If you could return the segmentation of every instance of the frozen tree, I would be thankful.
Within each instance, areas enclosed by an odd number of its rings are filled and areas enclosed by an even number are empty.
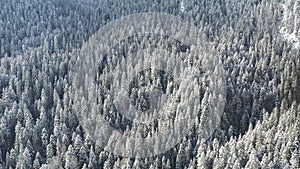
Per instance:
[[[67,149],[65,160],[66,158],[65,164],[65,168],[71,169],[72,168],[77,168],[79,165],[76,154],[75,153],[74,149],[72,145],[71,144],[68,148],[68,151]]]
[[[16,167],[19,168],[31,168],[32,164],[31,163],[31,158],[32,158],[28,148],[26,147],[23,153],[18,157],[18,161]]]
[[[246,168],[258,168],[260,167],[260,163],[257,157],[256,152],[255,150],[252,150],[249,156],[249,159],[245,167]]]
[[[39,152],[37,153],[36,154],[35,158],[33,162],[33,166],[31,166],[35,169],[39,169],[41,167],[40,160],[40,153]]]
[[[292,152],[291,160],[290,158],[291,167],[294,168],[299,168],[300,164],[299,155],[299,151],[295,150]]]

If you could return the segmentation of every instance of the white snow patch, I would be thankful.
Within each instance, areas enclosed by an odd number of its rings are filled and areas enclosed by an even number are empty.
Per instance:
[[[180,11],[182,12],[186,11],[185,10],[184,2],[182,0],[180,3]]]
[[[300,47],[300,42],[299,37],[296,36],[295,32],[291,33],[287,33],[286,31],[286,27],[282,27],[280,30],[280,33],[284,40],[285,40],[293,44],[293,46],[295,49],[299,49]]]
[[[289,29],[285,26],[282,26],[288,24],[290,19],[294,19],[294,17],[297,17],[293,15],[299,15],[297,14],[291,14],[294,16],[290,16],[290,14],[291,10],[294,11],[294,9],[289,9],[291,6],[290,1],[285,1],[287,2],[281,3],[281,7],[283,11],[283,16],[282,25],[280,28],[279,32],[281,36],[283,39],[284,40],[292,44],[294,49],[300,49],[300,35],[295,32],[297,32],[300,30],[296,30],[294,29],[296,28],[292,28],[295,30],[288,30]],[[300,23],[300,22],[298,23],[299,25]],[[292,27],[291,24],[290,27]],[[294,6],[293,4],[292,6]]]

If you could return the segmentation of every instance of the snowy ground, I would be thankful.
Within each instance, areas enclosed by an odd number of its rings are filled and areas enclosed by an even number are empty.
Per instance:
[[[300,47],[300,36],[298,35],[297,34],[298,30],[294,28],[293,28],[293,26],[287,24],[289,24],[288,20],[293,19],[295,18],[297,14],[295,13],[290,14],[292,13],[290,12],[295,10],[290,8],[295,8],[295,6],[290,4],[291,3],[290,1],[286,1],[286,2],[281,4],[281,6],[283,9],[283,18],[282,25],[286,25],[288,26],[284,26],[280,27],[280,33],[284,40],[287,41],[292,44],[295,49],[299,49]],[[294,29],[290,30],[288,28],[288,27]],[[293,33],[290,33],[291,32]]]
[[[299,49],[300,47],[299,37],[297,37],[295,32],[291,33],[289,33],[286,31],[286,27],[282,27],[280,30],[280,33],[284,40],[285,40],[293,44],[293,46],[295,49]]]

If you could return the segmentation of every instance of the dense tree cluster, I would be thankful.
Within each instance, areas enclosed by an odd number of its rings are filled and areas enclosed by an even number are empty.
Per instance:
[[[292,15],[299,16],[298,1],[287,1],[284,6],[280,0],[269,1],[265,0],[193,0],[189,1],[171,0],[146,0],[136,1],[104,0],[100,2],[93,0],[51,0],[47,1],[37,0],[1,0],[0,5],[0,155],[0,168],[145,168],[184,168],[188,169],[201,168],[300,168],[300,60],[299,52],[294,45],[282,37],[282,22],[285,26],[284,32],[298,34],[299,28],[299,19],[292,20]],[[220,59],[225,70],[226,80],[226,103],[221,125],[207,141],[199,137],[199,124],[191,124],[195,126],[182,141],[165,153],[147,158],[129,158],[118,156],[99,147],[90,135],[85,132],[79,122],[78,113],[100,112],[111,126],[125,133],[134,133],[135,129],[131,121],[121,116],[112,105],[109,93],[111,81],[101,75],[105,73],[107,66],[114,65],[113,54],[102,61],[99,61],[98,86],[87,88],[88,92],[84,94],[77,89],[74,80],[76,73],[80,49],[90,36],[102,26],[115,19],[139,12],[163,12],[178,16],[195,24],[203,34],[201,41],[212,44],[213,51]],[[149,71],[140,72],[132,79],[129,92],[136,106],[143,111],[149,109],[149,100],[147,100],[147,89],[157,87],[171,97],[179,87],[166,72]],[[201,95],[199,120],[206,110],[204,102],[210,97],[208,90],[202,90],[203,84],[198,85]],[[142,129],[146,135],[154,132],[160,125],[159,120]],[[174,42],[175,46],[169,50],[184,53],[189,47],[177,45],[180,42]],[[147,44],[162,45],[158,39],[149,42],[143,41],[139,46],[147,46]],[[124,42],[124,47],[129,48],[137,44],[129,38]]]

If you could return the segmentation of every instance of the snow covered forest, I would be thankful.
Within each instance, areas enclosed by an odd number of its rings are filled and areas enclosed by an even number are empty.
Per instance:
[[[58,169],[62,168],[73,169],[90,168],[121,169],[178,169],[238,169],[242,168],[253,169],[300,169],[300,15],[300,0],[294,0],[0,0],[0,7],[0,168],[17,169]],[[159,12],[174,15],[195,25],[203,34],[201,41],[212,44],[211,53],[221,60],[225,73],[226,101],[220,124],[208,139],[202,139],[199,135],[202,120],[208,111],[214,111],[207,104],[212,97],[206,80],[195,84],[194,88],[198,91],[200,100],[193,103],[191,111],[199,111],[194,124],[188,124],[192,128],[178,143],[163,153],[143,158],[136,158],[117,155],[110,151],[105,151],[84,128],[83,124],[89,124],[89,120],[81,124],[79,114],[95,112],[104,117],[110,126],[126,134],[136,134],[136,130],[143,130],[141,138],[166,130],[159,120],[136,129],[132,121],[120,114],[112,103],[110,91],[117,90],[111,87],[122,82],[123,76],[113,82],[108,75],[111,66],[117,64],[113,54],[118,47],[108,52],[108,56],[98,63],[99,69],[94,75],[94,79],[84,79],[85,75],[79,77],[77,72],[85,69],[79,66],[83,59],[78,56],[81,49],[95,32],[107,24],[122,17],[143,12]],[[176,110],[176,106],[188,104],[188,96],[176,96],[179,88],[172,75],[164,71],[144,70],[135,75],[129,85],[129,94],[138,110],[144,111],[155,108],[150,106],[155,100],[147,99],[147,91],[156,87],[169,97],[175,100],[170,109]],[[126,50],[121,57],[130,57],[135,49],[163,45],[162,39],[172,41],[172,45],[168,48],[167,52],[183,55],[191,47],[182,45],[173,37],[146,36],[136,35],[123,40],[120,48]],[[97,85],[78,88],[77,77],[84,82],[95,81]],[[134,144],[129,144],[127,148],[133,151],[141,141],[137,139]],[[168,125],[177,127],[176,112]],[[168,133],[163,133],[155,140],[168,140]],[[93,62],[91,53],[86,52],[86,62]],[[163,99],[158,101],[157,106],[164,103]],[[159,50],[152,53],[160,55]]]

